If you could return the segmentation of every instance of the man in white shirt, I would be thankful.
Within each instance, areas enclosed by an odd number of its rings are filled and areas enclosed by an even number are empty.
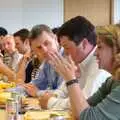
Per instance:
[[[66,55],[71,55],[71,56],[75,63],[77,67],[76,75],[79,81],[81,89],[83,89],[84,95],[85,93],[86,98],[90,97],[93,93],[97,91],[97,90],[106,79],[106,78],[110,76],[110,74],[103,70],[100,70],[96,61],[96,59],[94,55],[96,47],[96,38],[95,27],[85,18],[81,16],[78,16],[70,20],[63,24],[59,31],[58,36],[62,46],[63,46],[65,51],[64,51]],[[59,89],[58,89],[51,93],[49,92],[46,93],[40,97],[40,104],[42,108],[47,109],[68,109],[70,108],[70,104],[67,91],[65,82],[63,82]],[[79,74],[81,76],[80,79],[79,78]],[[66,73],[66,75],[68,74],[70,73]]]

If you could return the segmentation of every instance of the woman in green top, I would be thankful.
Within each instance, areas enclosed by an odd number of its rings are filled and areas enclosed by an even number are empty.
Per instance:
[[[52,62],[51,62],[55,67],[58,72],[63,76],[66,81],[67,86],[72,107],[73,113],[74,114],[76,119],[83,120],[120,120],[120,38],[120,32],[118,28],[114,26],[106,26],[98,29],[98,36],[97,43],[96,56],[98,61],[99,67],[104,69],[111,73],[112,77],[107,79],[106,81],[96,93],[91,97],[87,100],[85,98],[77,82],[75,75],[75,66],[73,62],[70,57],[67,62],[65,59],[58,55],[53,53],[48,53],[51,58]],[[68,73],[70,74],[65,74]]]

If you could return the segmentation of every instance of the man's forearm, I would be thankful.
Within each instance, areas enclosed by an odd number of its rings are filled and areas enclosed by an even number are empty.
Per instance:
[[[0,66],[0,72],[3,74],[7,76],[9,81],[14,81],[16,78],[15,79],[16,73],[9,68],[9,67],[4,64],[3,64],[1,65]]]
[[[75,83],[69,86],[68,87],[68,93],[70,98],[72,110],[73,111],[73,115],[77,118],[79,118],[81,112],[87,108],[89,107],[89,105],[86,100],[83,94],[81,89],[80,88],[78,83]]]
[[[26,59],[23,57],[20,62],[19,65],[19,70],[18,70],[16,78],[18,80],[22,80],[18,82],[23,82],[24,84],[26,74],[25,73],[26,67],[27,61],[28,63],[27,59]]]

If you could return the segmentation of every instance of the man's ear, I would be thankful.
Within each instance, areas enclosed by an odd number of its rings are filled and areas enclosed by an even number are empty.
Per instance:
[[[85,37],[82,42],[82,48],[85,49],[86,49],[86,48],[88,44],[88,41]]]
[[[24,44],[27,45],[25,44],[30,44],[28,37],[26,40],[25,38]]]
[[[0,40],[3,40],[4,36],[2,34],[0,37]]]
[[[56,46],[57,46],[58,49],[59,47],[59,43],[58,42],[57,35],[52,33],[51,35],[53,39],[54,38]]]
[[[59,45],[57,35],[53,34],[54,36],[55,42],[57,46],[58,49],[59,47]]]

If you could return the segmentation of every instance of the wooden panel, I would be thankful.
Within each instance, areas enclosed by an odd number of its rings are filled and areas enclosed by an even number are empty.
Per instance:
[[[103,25],[110,24],[111,15],[110,14],[110,2],[111,4],[110,0],[64,0],[64,21],[66,21],[71,18],[75,16],[80,15],[87,17],[90,21],[96,25]]]

